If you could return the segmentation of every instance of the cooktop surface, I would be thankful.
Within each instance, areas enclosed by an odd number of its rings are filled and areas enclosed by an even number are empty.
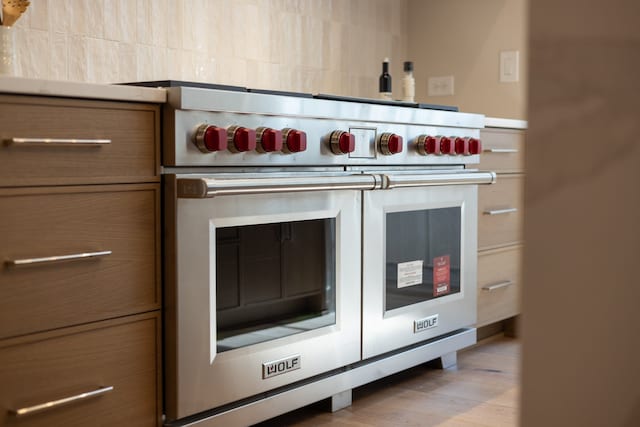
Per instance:
[[[158,81],[150,81],[123,83],[126,85],[132,85],[150,87],[191,87],[209,89],[258,93],[309,98],[373,104],[396,106],[425,109],[450,111],[459,112],[458,107],[452,106],[433,104],[398,101],[393,101],[371,98],[365,98],[345,96],[329,94],[316,94],[301,92],[295,92],[272,90],[249,88],[238,86],[175,80],[160,80]]]

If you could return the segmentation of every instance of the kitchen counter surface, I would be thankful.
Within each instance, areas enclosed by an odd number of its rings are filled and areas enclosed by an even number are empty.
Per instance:
[[[109,100],[160,103],[166,102],[166,90],[159,88],[150,88],[133,86],[100,84],[64,81],[48,80],[13,77],[0,77],[0,93],[10,94],[37,95],[80,98]]]
[[[528,123],[524,120],[511,119],[490,117],[485,117],[485,127],[501,128],[520,129],[527,129]]]

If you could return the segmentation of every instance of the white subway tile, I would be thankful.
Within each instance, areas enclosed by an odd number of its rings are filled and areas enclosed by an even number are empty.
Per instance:
[[[41,0],[39,1],[32,1],[21,18],[19,20],[29,19],[29,28],[33,29],[44,30],[49,30],[49,14],[48,10],[49,4],[49,0]]]
[[[88,82],[87,64],[86,59],[88,55],[87,39],[86,36],[76,35],[71,35],[68,40],[69,44],[69,65],[68,70],[69,76],[69,80],[74,81]]]
[[[16,55],[17,65],[16,70],[16,74],[21,76],[33,78],[49,78],[49,55],[43,55],[43,52],[47,52],[49,48],[49,32],[40,30],[32,30],[19,28],[15,27],[16,46],[17,50]]]
[[[56,80],[67,80],[69,77],[68,70],[69,54],[68,35],[64,33],[52,32],[51,35],[49,52],[50,56],[49,60],[50,64],[50,75],[44,78]]]
[[[180,49],[183,47],[184,17],[185,0],[172,0],[167,3],[167,45],[170,49]],[[175,55],[174,51],[171,55]]]
[[[70,33],[71,11],[72,5],[71,0],[53,0],[54,2],[48,9],[49,29],[52,31],[62,33]]]
[[[129,43],[119,42],[118,45],[119,65],[118,69],[119,73],[118,77],[118,81],[123,82],[132,82],[137,80],[137,54],[136,45]]]
[[[377,80],[382,59],[389,56],[393,63],[392,70],[400,70],[406,56],[408,0],[68,0],[33,0],[31,7],[15,27],[26,35],[22,47],[29,50],[19,63],[24,75],[49,78],[107,82],[174,78],[285,90],[323,92],[360,96],[377,96]],[[36,54],[42,44],[49,53],[43,57]],[[398,85],[401,77],[394,71],[394,86]]]

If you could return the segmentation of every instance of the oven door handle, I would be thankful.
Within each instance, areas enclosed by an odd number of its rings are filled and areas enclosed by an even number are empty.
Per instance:
[[[384,174],[382,180],[382,188],[388,189],[410,187],[438,186],[453,185],[465,185],[492,184],[496,182],[497,176],[495,172],[491,171],[466,171],[462,172],[452,172],[425,174]]]
[[[204,177],[194,178],[177,178],[177,197],[182,198],[209,198],[228,195],[264,194],[273,193],[318,191],[333,190],[371,190],[382,187],[378,176],[367,174],[356,174],[352,175],[327,175],[295,177],[267,177],[237,178],[208,178]]]

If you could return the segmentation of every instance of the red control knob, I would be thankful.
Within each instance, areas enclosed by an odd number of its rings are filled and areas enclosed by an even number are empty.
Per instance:
[[[202,124],[197,129],[195,135],[194,133],[193,141],[200,151],[207,153],[226,150],[227,146],[227,131],[223,128],[212,125]]]
[[[264,127],[260,127],[256,129],[257,139],[257,145],[256,149],[260,152],[276,152],[282,150],[283,143],[282,132],[279,130]]]
[[[482,151],[482,147],[481,140],[480,140],[476,138],[468,138],[469,154],[472,155],[480,154]]]
[[[380,137],[379,144],[380,149],[381,153],[387,155],[391,155],[396,154],[402,152],[403,148],[403,140],[402,136],[396,134],[390,133],[382,133]]]
[[[469,151],[468,140],[467,138],[455,137],[454,141],[454,145],[455,153],[458,155],[469,155]]]
[[[455,149],[454,142],[451,138],[445,137],[441,137],[440,140],[440,153],[446,155],[455,155]]]
[[[331,149],[334,154],[345,154],[353,152],[355,149],[355,136],[349,132],[337,130],[331,133],[330,138],[330,143]]]
[[[234,125],[229,127],[227,130],[227,141],[229,150],[235,153],[240,152],[252,151],[256,149],[256,134],[255,130]]]
[[[421,135],[416,138],[416,144],[418,152],[423,155],[432,154],[440,154],[439,138],[427,135]]]
[[[293,153],[305,151],[307,146],[307,142],[306,133],[302,131],[288,128],[282,129],[282,134],[284,143],[282,149],[283,152],[288,153]]]

